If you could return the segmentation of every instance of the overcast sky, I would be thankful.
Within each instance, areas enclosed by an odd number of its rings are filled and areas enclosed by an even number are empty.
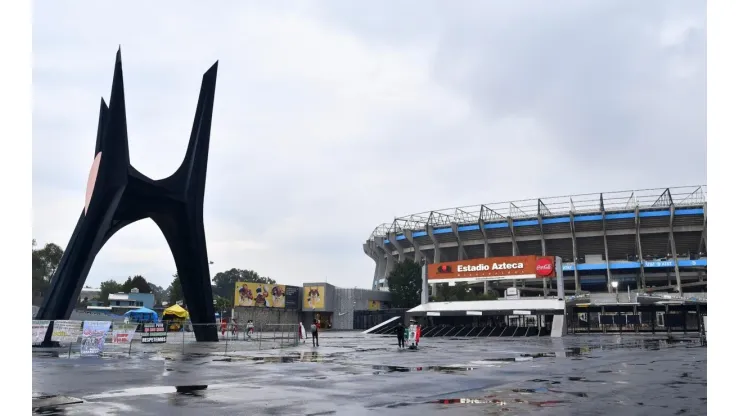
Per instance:
[[[288,285],[319,280],[346,287],[370,287],[375,263],[362,252],[362,244],[377,225],[406,214],[448,207],[577,193],[706,184],[706,6],[700,1],[559,0],[555,1],[253,1],[129,1],[116,3],[89,1],[35,1],[33,35],[33,236],[41,243],[54,242],[65,248],[83,207],[88,171],[92,165],[100,96],[109,99],[115,53],[120,43],[122,49],[131,161],[138,170],[156,179],[167,177],[180,165],[190,133],[202,74],[218,59],[219,65],[205,200],[205,226],[212,274],[234,267],[252,269]],[[176,268],[165,241],[152,221],[145,220],[119,231],[98,254],[86,284],[138,274],[166,288]]]

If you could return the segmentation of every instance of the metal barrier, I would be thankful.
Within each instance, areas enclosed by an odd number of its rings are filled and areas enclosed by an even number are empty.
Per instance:
[[[180,326],[165,323],[164,336],[158,337],[157,342],[150,342],[152,337],[145,331],[144,325],[139,324],[132,336],[115,338],[115,333],[125,333],[127,329],[132,330],[136,325],[111,322],[111,326],[105,337],[104,348],[99,355],[108,356],[147,354],[160,354],[164,355],[183,354],[210,355],[214,354],[221,355],[235,354],[252,351],[287,348],[298,345],[300,338],[298,324],[255,324],[253,328],[248,328],[244,325],[199,324],[185,323]],[[83,321],[70,321],[79,322],[80,334],[74,342],[61,343],[53,348],[34,347],[34,351],[61,357],[79,356],[85,340],[82,334]],[[214,326],[218,332],[219,342],[197,342],[193,330],[195,326]]]
[[[637,333],[644,332],[657,333],[662,332],[669,333],[702,333],[705,329],[702,321],[707,314],[707,306],[700,304],[682,304],[676,305],[644,304],[642,305],[622,306],[618,305],[578,307],[569,307],[567,312],[568,326],[568,333],[572,334],[591,333]]]

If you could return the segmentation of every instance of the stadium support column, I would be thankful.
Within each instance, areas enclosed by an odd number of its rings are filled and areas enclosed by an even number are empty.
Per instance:
[[[700,253],[704,253],[703,252],[702,248],[706,249],[707,243],[707,203],[705,202],[703,206],[703,227],[700,244],[699,251]]]
[[[376,269],[375,284],[376,288],[381,279],[384,279],[387,266],[389,261],[386,257],[384,251],[379,247],[375,246],[374,249],[378,258],[378,261]],[[386,285],[387,287],[387,282],[384,282]]]
[[[481,233],[483,238],[484,254],[484,258],[488,258],[490,255],[490,250],[489,246],[488,237],[485,231],[485,222],[481,219],[479,219],[479,229]],[[484,282],[484,293],[488,294],[489,288],[489,283],[486,279]]]
[[[414,262],[420,265],[422,258],[426,258],[420,248],[420,245],[414,240],[412,231],[408,230],[404,230],[403,233],[406,238],[412,245],[414,249]]]
[[[375,268],[372,287],[373,291],[377,289],[378,282],[381,276],[384,271],[385,267],[384,257],[382,251],[377,248],[372,240],[371,240],[363,244],[363,250],[365,253],[367,255],[375,261]]]
[[[607,237],[605,212],[602,204],[601,211],[602,227],[604,246],[604,252],[606,264],[607,280],[607,289],[610,294],[613,290],[611,284],[612,280],[612,276],[610,268],[610,262]]]
[[[572,246],[574,265],[574,279],[575,291],[576,295],[580,294],[581,288],[578,267],[578,261],[577,242],[575,226],[574,221],[574,217],[573,212],[570,212],[570,224],[572,240]]]
[[[512,241],[512,256],[517,256],[519,255],[519,251],[514,230],[513,220],[511,217],[507,218],[509,231]]]
[[[458,261],[468,259],[468,257],[461,239],[460,238],[459,231],[459,227],[457,223],[451,223],[451,228],[456,239],[458,244]]]
[[[383,278],[386,279],[387,284],[387,279],[391,272],[395,268],[396,260],[391,251],[384,242],[382,237],[375,237],[375,243],[385,254],[386,261],[385,265],[385,269],[383,273]]]
[[[512,242],[512,256],[517,256],[519,255],[519,251],[514,230],[513,220],[510,216],[507,219],[510,235]],[[517,287],[517,281],[515,278],[512,282],[513,287]]]
[[[540,232],[541,242],[541,252],[542,256],[546,256],[546,244],[545,240],[542,220],[542,216],[538,214],[538,223]],[[546,279],[542,279],[543,287],[543,293],[545,297],[549,295],[549,286],[550,278]]]
[[[427,224],[426,229],[427,235],[429,236],[431,241],[432,241],[434,249],[434,263],[438,263],[441,262],[441,253],[438,241],[437,241],[436,237],[433,232],[434,230],[432,226]]]
[[[388,233],[388,239],[398,252],[398,259],[399,263],[405,262],[406,258],[404,248],[398,243],[396,233],[392,231]]]
[[[679,268],[673,229],[674,218],[675,210],[675,206],[671,201],[670,210],[669,237],[672,257],[674,263],[674,267],[676,282],[678,290],[680,296],[683,296],[683,293],[681,279]]]
[[[697,254],[701,255],[701,253],[704,253],[704,249],[706,249],[707,231],[707,205],[706,201],[703,205],[703,227],[699,246]],[[704,270],[699,270],[699,281],[702,282],[704,281]]]
[[[434,263],[441,263],[441,253],[440,249],[439,244],[433,232],[434,228],[430,225],[428,223],[425,227],[426,232],[433,244],[434,248]],[[436,297],[437,293],[437,289],[436,284],[432,284],[431,287],[432,291],[431,295]]]
[[[646,286],[643,254],[641,245],[640,224],[640,216],[639,207],[635,207],[635,225],[636,245],[636,249],[638,253],[639,267],[639,288],[645,290]]]
[[[421,303],[422,305],[428,303],[429,298],[428,293],[428,288],[429,284],[428,283],[427,266],[426,261],[422,260],[420,264],[422,269],[421,274],[422,272],[422,288]]]

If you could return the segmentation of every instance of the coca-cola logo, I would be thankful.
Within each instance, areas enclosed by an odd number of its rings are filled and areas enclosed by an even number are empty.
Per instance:
[[[552,260],[548,258],[539,258],[536,263],[536,276],[548,276],[552,274],[554,267]]]
[[[452,267],[449,265],[440,265],[437,270],[439,274],[440,273],[452,273]]]

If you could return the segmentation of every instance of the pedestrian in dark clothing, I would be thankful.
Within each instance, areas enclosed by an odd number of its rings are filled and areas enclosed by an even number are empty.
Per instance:
[[[319,345],[318,332],[318,321],[314,320],[311,326],[312,338],[312,342],[314,347],[318,347]]]
[[[399,322],[396,329],[396,333],[398,342],[398,346],[401,348],[405,348],[405,330],[404,325],[400,322]]]

